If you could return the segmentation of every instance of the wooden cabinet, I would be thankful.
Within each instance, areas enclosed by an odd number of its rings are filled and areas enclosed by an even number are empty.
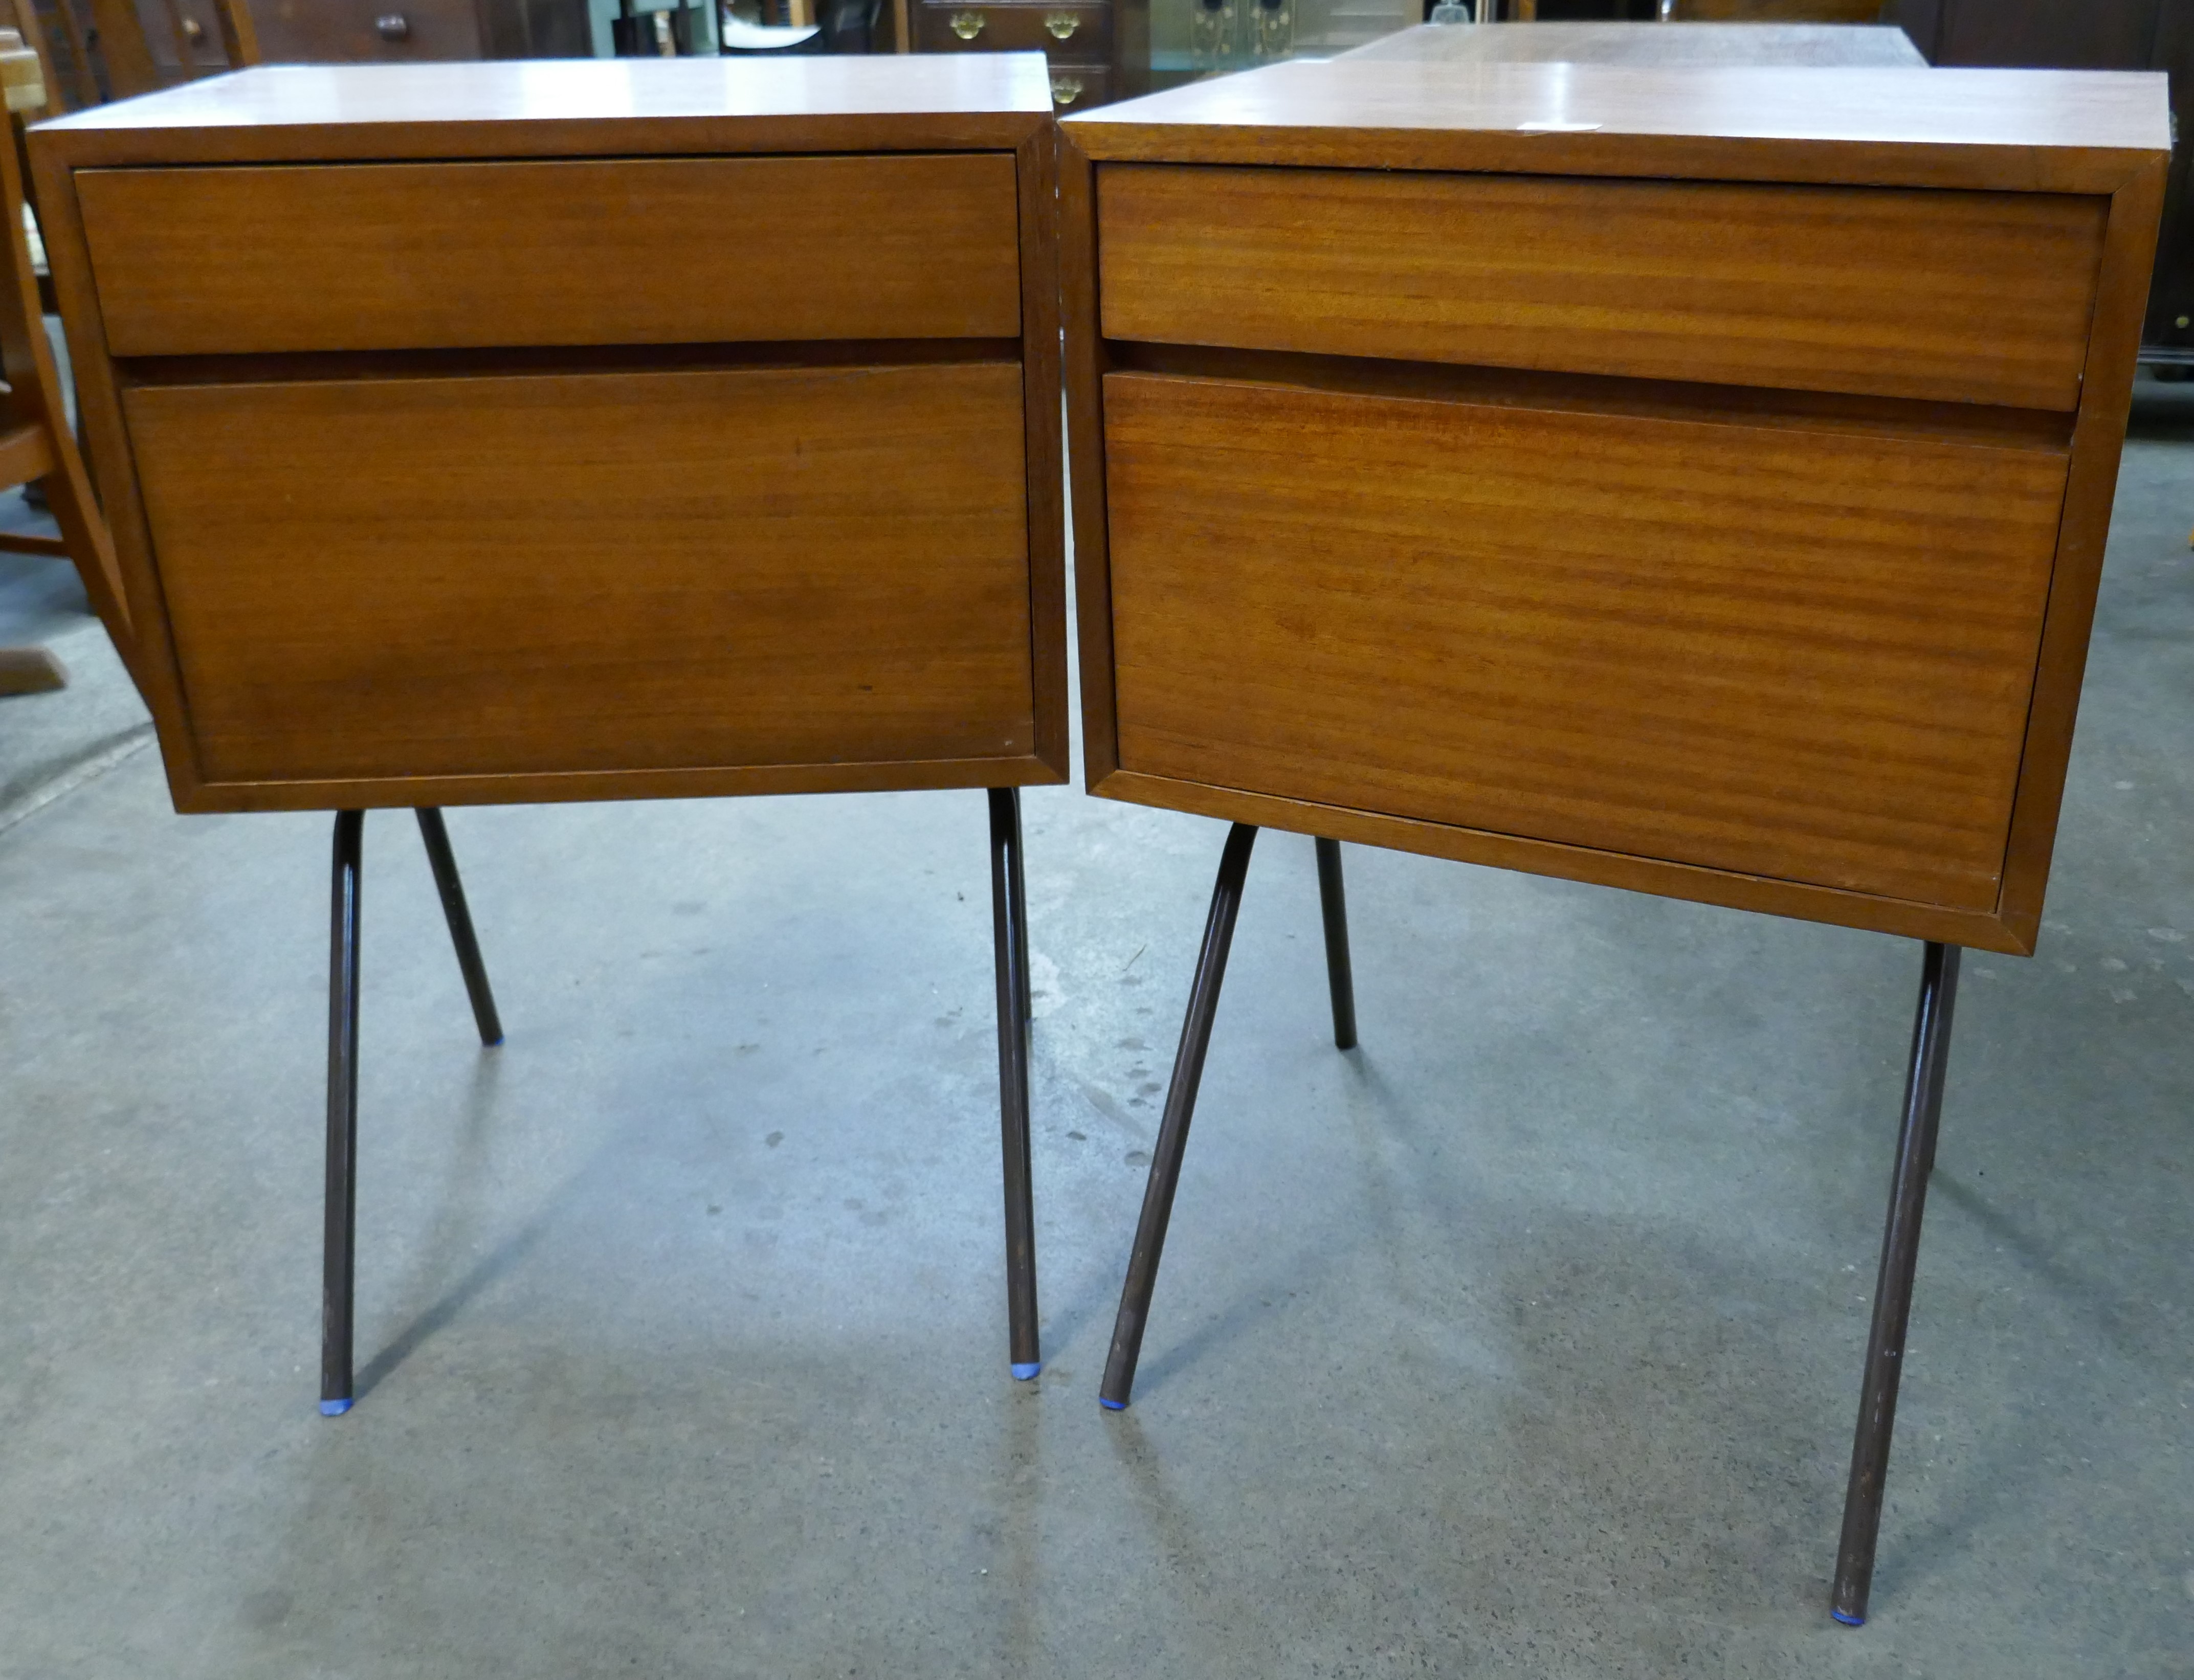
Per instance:
[[[32,138],[72,347],[178,807],[202,811],[1047,783],[1064,779],[1066,731],[1052,118],[1043,60],[1014,54],[959,66],[915,57],[417,66],[409,70],[264,68],[46,124]]]
[[[2136,79],[1947,71],[1915,101],[1909,71],[1726,69],[1706,111],[1681,72],[1496,62],[1444,83],[1369,59],[1278,66],[1070,119],[1063,186],[1088,779],[1098,794],[1288,829],[1996,949],[2029,950],[2035,937],[2125,415],[2169,139],[2161,88]]]

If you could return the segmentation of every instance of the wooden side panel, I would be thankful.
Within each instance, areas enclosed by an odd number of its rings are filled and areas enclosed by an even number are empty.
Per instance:
[[[111,353],[117,356],[803,340],[1018,336],[1021,324],[1015,164],[1011,153],[940,156],[676,158],[79,171],[76,181]]]
[[[2002,910],[2007,923],[2031,947],[2038,932],[2093,618],[2139,352],[2139,331],[2156,250],[2159,218],[2167,181],[2167,160],[2159,158],[2115,195],[2082,407],[2074,431],[2065,508],[2008,857]]]
[[[2109,200],[2100,198],[1298,169],[1114,164],[1099,168],[1103,333],[1114,339],[1390,358],[2070,410],[2076,408]]]
[[[1070,736],[1063,441],[1059,419],[1061,384],[1056,129],[1048,128],[1031,136],[1019,150],[1016,159],[1020,194],[1023,338],[1033,670],[1037,725],[1036,751],[1063,782],[1069,777]]]
[[[427,379],[133,388],[123,401],[200,765],[210,783],[760,765],[862,764],[1027,755],[1034,749],[1021,370],[1011,363],[891,368]]]
[[[1059,192],[1062,316],[1076,613],[1085,783],[1092,790],[1118,768],[1114,709],[1114,665],[1101,395],[1106,347],[1097,331],[1097,275],[1093,166],[1062,132]]]
[[[1104,378],[1120,766],[1133,772],[1976,912],[1996,907],[2067,467],[2061,445],[1931,442],[1847,431],[1546,410],[1117,371]]]

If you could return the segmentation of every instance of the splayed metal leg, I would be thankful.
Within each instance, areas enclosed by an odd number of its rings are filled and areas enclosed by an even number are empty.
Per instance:
[[[355,1217],[355,1164],[359,1007],[362,811],[338,811],[334,826],[324,1254],[324,1309],[320,1411],[335,1416],[350,1409],[353,1396],[353,1287]]]
[[[1102,1406],[1123,1410],[1129,1402],[1200,1079],[1257,829],[1238,822],[1226,838],[1152,1166],[1100,1396]]]
[[[989,800],[1009,1327],[1009,1359],[1014,1377],[1025,1380],[1037,1376],[1040,1365],[1030,1148],[1028,949],[1018,788],[989,789]]]
[[[1931,943],[1926,946],[1903,1119],[1873,1310],[1831,1609],[1836,1620],[1858,1626],[1866,1619],[1928,1178],[1934,1155],[1961,953],[1959,947]]]
[[[503,1043],[503,1031],[441,810],[422,807],[416,813],[483,1046],[494,1046]]]
[[[1358,1041],[1341,858],[1339,842],[1319,837],[1315,842],[1335,1045],[1341,1051],[1355,1048]]]

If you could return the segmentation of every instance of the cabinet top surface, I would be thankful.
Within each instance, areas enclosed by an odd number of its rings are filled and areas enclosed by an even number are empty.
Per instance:
[[[40,124],[36,133],[71,140],[70,150],[101,140],[220,129],[238,136],[305,130],[318,135],[391,127],[451,129],[468,125],[737,123],[843,119],[991,118],[1046,118],[1053,106],[1042,54],[1027,53],[923,56],[632,59],[260,66],[90,109]]]
[[[2082,155],[2120,173],[2169,152],[2166,79],[2162,74],[1994,69],[1851,68],[1762,65],[1661,66],[1605,63],[1432,60],[1399,57],[1289,62],[1149,95],[1069,118],[1063,126],[1072,144],[1093,158],[1472,168],[1613,173],[1622,155],[1681,175],[1711,173],[1750,157],[1744,175],[1763,171],[1767,155],[1810,156],[1806,175],[1858,180],[1897,179],[1869,169],[1895,152],[1932,155],[1939,166],[1953,151]],[[2060,169],[2008,185],[2067,188]]]
[[[1660,24],[1555,21],[1519,27],[1513,25],[1419,25],[1338,55],[1349,60],[1602,63],[1658,66],[1752,65],[1878,67],[1922,67],[1927,61],[1901,28],[1881,26],[1686,22]]]

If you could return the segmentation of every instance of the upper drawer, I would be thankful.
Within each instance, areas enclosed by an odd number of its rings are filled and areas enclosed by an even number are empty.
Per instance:
[[[1113,338],[1481,364],[2068,410],[2077,407],[2107,201],[2063,196],[1450,175],[1121,164],[1100,169],[1102,330]]]
[[[92,170],[76,176],[109,348],[118,355],[1018,335],[1019,291],[1014,162],[1009,153],[841,157],[735,158]]]

